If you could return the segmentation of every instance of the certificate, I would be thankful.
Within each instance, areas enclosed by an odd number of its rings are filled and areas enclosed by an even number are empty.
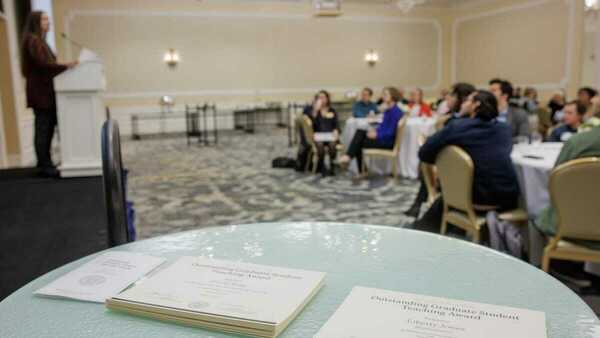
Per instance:
[[[361,287],[355,287],[343,303],[314,338],[483,338],[546,338],[545,314],[537,311],[433,297]]]
[[[35,292],[35,295],[74,299],[93,302],[104,303],[106,299],[114,296],[164,262],[165,259],[131,252],[114,251],[102,254],[74,270],[61,277]]]

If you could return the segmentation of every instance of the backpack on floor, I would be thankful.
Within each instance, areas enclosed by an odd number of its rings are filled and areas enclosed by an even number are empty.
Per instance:
[[[521,231],[521,227],[518,226],[511,222],[500,220],[497,213],[494,211],[489,211],[486,216],[486,222],[489,230],[490,242],[490,247],[498,251],[506,253],[520,259],[524,258],[524,237]]]
[[[296,160],[292,159],[293,158],[282,157],[278,157],[272,160],[272,168],[277,168],[292,169],[296,168]]]

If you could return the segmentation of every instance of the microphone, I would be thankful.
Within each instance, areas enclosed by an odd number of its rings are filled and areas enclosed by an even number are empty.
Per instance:
[[[63,32],[62,31],[61,36],[62,38],[74,45],[82,49],[86,48],[81,44],[71,39]]]

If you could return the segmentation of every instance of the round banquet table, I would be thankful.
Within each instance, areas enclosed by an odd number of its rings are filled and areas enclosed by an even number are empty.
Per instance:
[[[420,134],[427,137],[434,133],[436,118],[428,118],[410,117],[407,121],[402,139],[398,162],[399,175],[406,178],[417,179],[419,174],[419,162],[418,155]],[[365,130],[370,126],[367,118],[351,118],[346,121],[341,139],[346,148],[349,146],[352,139],[357,130]],[[390,161],[378,159],[372,159],[368,164],[369,170],[378,174],[386,174],[391,173],[392,167]],[[354,160],[351,169],[354,173],[359,171]]]
[[[539,215],[542,210],[550,205],[549,188],[549,177],[561,150],[563,145],[562,143],[543,143],[527,145],[528,144],[515,145],[511,157],[516,170],[523,198],[530,218],[534,219]],[[537,158],[530,158],[532,156]]]
[[[568,338],[593,337],[600,333],[599,319],[580,298],[558,281],[541,271],[513,258],[471,243],[424,232],[389,227],[332,223],[273,223],[209,228],[148,239],[111,249],[136,252],[164,257],[171,261],[182,255],[192,255],[278,266],[327,272],[326,285],[280,337],[308,338],[313,336],[334,312],[355,285],[536,310],[545,312],[549,338]],[[0,302],[0,337],[9,337],[232,337],[231,335],[147,319],[109,311],[101,304],[36,297],[31,294],[42,286],[91,259],[92,255],[59,268],[33,281]]]

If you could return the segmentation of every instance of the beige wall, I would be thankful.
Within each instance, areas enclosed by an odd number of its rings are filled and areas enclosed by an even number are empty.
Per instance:
[[[5,133],[3,123],[3,113],[2,109],[1,94],[0,97],[0,168],[5,168],[7,165],[7,156],[5,138]]]
[[[425,10],[411,17],[404,17],[384,6],[346,6],[345,16],[337,19],[320,19],[311,17],[309,4],[280,3],[250,4],[238,1],[208,1],[192,4],[188,1],[171,1],[167,8],[164,1],[145,1],[142,8],[139,1],[91,1],[55,0],[56,24],[75,39],[98,51],[106,63],[108,83],[107,97],[112,104],[126,104],[138,102],[155,102],[161,94],[170,93],[187,100],[204,99],[216,101],[250,101],[274,99],[305,99],[321,88],[328,88],[338,94],[367,85],[375,87],[394,85],[420,86],[435,93],[449,81],[443,67],[448,51],[443,19],[446,15],[442,10]],[[183,61],[176,70],[169,70],[162,61],[163,52],[172,47],[180,51]],[[377,49],[382,61],[374,68],[367,67],[363,59],[368,48]],[[59,42],[60,55],[66,59],[74,55],[65,44]]]
[[[595,63],[596,35],[596,31],[590,31],[585,33],[583,43],[583,47],[582,56],[583,60],[582,64],[581,81],[582,86],[594,86],[596,82],[596,77],[594,71],[595,67]]]
[[[545,94],[560,88],[566,89],[572,95],[580,84],[581,62],[582,58],[581,49],[583,30],[583,0],[547,0],[515,1],[503,0],[474,9],[460,11],[456,14],[453,27],[455,43],[453,47],[453,79],[471,82],[481,85],[486,83],[490,78],[498,76],[510,79],[516,84],[521,86],[532,85]]]
[[[534,85],[543,90],[553,90],[563,86],[572,91],[579,85],[581,57],[582,0],[505,0],[482,2],[456,9],[424,9],[411,12],[408,16],[382,5],[345,5],[345,15],[338,19],[316,19],[311,17],[309,3],[249,2],[225,0],[207,0],[200,3],[187,0],[163,1],[156,0],[134,1],[54,0],[57,32],[66,31],[75,39],[98,51],[107,65],[108,101],[113,104],[155,103],[160,94],[169,93],[187,100],[246,101],[305,98],[318,88],[330,88],[339,94],[365,85],[380,87],[388,84],[423,87],[431,94],[457,79],[482,84],[494,76],[506,77],[521,85]],[[177,70],[170,70],[161,62],[162,54],[170,47],[179,49],[183,60]],[[378,50],[383,60],[372,70],[362,60],[368,47]],[[58,46],[62,59],[78,54],[59,39]]]
[[[422,8],[405,15],[389,6],[345,4],[342,18],[332,19],[312,18],[309,2],[214,0],[195,1],[187,0],[162,1],[158,0],[54,0],[56,33],[65,31],[73,38],[96,50],[105,61],[108,86],[106,101],[123,120],[135,109],[156,109],[159,95],[174,94],[178,103],[210,101],[235,103],[277,100],[306,100],[319,88],[331,89],[339,100],[344,92],[368,85],[378,88],[387,85],[422,86],[430,97],[455,81],[467,81],[484,86],[491,77],[506,77],[519,86],[534,85],[545,98],[554,90],[565,87],[572,95],[581,82],[583,19],[583,0],[515,0],[477,1],[455,8]],[[162,63],[162,55],[169,48],[179,49],[183,61],[177,69],[171,71]],[[77,55],[77,50],[58,37],[57,42],[60,58],[65,61]],[[372,47],[380,53],[381,63],[370,69],[363,61],[364,52]]]

